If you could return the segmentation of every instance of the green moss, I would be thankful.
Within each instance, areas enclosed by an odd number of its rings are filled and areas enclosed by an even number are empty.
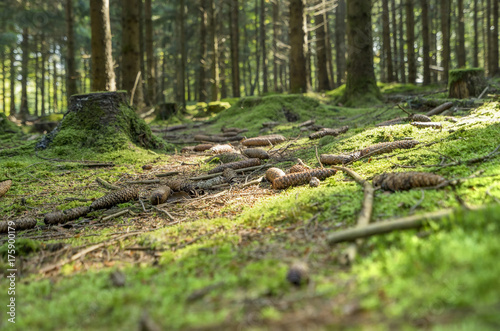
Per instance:
[[[482,68],[463,68],[461,69],[455,69],[449,70],[449,74],[448,78],[449,84],[451,84],[468,76],[471,74],[479,76],[484,77],[484,69]]]
[[[20,133],[22,129],[10,121],[7,117],[5,113],[0,113],[0,135],[7,134]]]

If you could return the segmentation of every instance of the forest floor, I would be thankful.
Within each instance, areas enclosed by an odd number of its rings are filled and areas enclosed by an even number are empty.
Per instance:
[[[150,127],[167,141],[167,150],[148,151],[132,145],[125,149],[101,153],[90,150],[77,150],[70,156],[48,151],[33,152],[38,135],[14,130],[0,134],[0,180],[13,179],[12,187],[0,201],[0,220],[6,221],[22,217],[35,217],[38,221],[36,228],[16,233],[16,266],[19,274],[16,285],[16,324],[10,324],[2,311],[0,328],[18,330],[352,330],[422,329],[445,330],[498,330],[500,326],[500,265],[497,260],[500,255],[500,115],[499,82],[492,82],[493,86],[483,99],[449,100],[439,86],[425,88],[402,85],[383,85],[384,103],[364,108],[345,108],[335,102],[337,91],[321,95],[273,95],[232,100],[233,106],[203,122],[195,122],[187,116],[172,122],[153,122]],[[377,190],[374,197],[372,223],[451,208],[450,215],[414,230],[398,231],[364,240],[353,262],[344,256],[351,243],[327,244],[329,234],[356,226],[364,195],[362,187],[341,171],[314,187],[306,185],[276,191],[265,180],[252,186],[245,184],[264,175],[265,167],[240,174],[236,183],[199,192],[195,195],[174,193],[164,205],[151,206],[148,195],[167,177],[190,178],[203,175],[225,159],[206,152],[181,153],[182,146],[193,145],[194,134],[218,134],[224,126],[248,129],[243,135],[282,134],[289,140],[268,148],[271,158],[265,162],[286,171],[300,159],[313,168],[320,167],[316,154],[346,154],[377,143],[411,138],[420,142],[416,147],[361,159],[348,166],[368,181],[382,172],[422,171],[435,173],[453,181],[453,185],[429,190],[415,189],[393,193]],[[87,205],[111,191],[97,182],[97,178],[118,186],[139,185],[140,201],[127,202],[106,210],[95,211],[75,221],[50,227],[42,222],[44,213]],[[414,113],[423,113],[447,100],[455,103],[448,113],[431,117],[443,128],[418,128],[407,123],[379,127],[374,124],[405,115],[397,104]],[[0,234],[0,274],[0,302],[4,308],[9,299],[7,234]],[[314,118],[317,125],[334,128],[349,125],[348,133],[311,140],[299,124]],[[308,266],[307,281],[296,287],[286,280],[289,267],[299,262]],[[186,123],[186,129],[165,132],[166,125]],[[113,166],[96,167],[82,161],[112,162]],[[168,172],[177,172],[169,177],[160,176]],[[273,120],[275,126],[262,126]]]

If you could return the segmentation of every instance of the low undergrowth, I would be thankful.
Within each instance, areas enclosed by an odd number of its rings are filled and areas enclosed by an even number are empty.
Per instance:
[[[179,222],[172,224],[154,209],[144,221],[139,217],[123,216],[107,222],[120,228],[100,228],[101,222],[92,221],[63,239],[19,241],[19,245],[26,248],[17,259],[26,271],[17,282],[17,319],[13,329],[66,330],[114,330],[133,329],[145,321],[154,322],[162,329],[201,329],[205,330],[341,328],[352,329],[408,329],[429,328],[441,330],[495,330],[500,324],[497,312],[499,306],[498,267],[500,220],[500,160],[497,154],[480,162],[465,162],[489,154],[500,144],[500,103],[490,102],[463,117],[449,118],[434,115],[433,120],[443,122],[443,129],[418,129],[408,124],[376,128],[372,123],[404,115],[393,105],[362,109],[349,109],[330,104],[324,97],[270,96],[240,99],[232,108],[220,113],[208,131],[217,132],[224,126],[247,127],[249,137],[258,134],[264,121],[279,121],[270,133],[282,133],[295,139],[285,155],[298,157],[314,168],[319,166],[314,152],[333,154],[348,153],[376,143],[411,138],[422,142],[415,148],[355,161],[350,167],[366,179],[387,171],[431,171],[452,180],[454,185],[437,190],[415,190],[393,193],[375,191],[373,222],[449,208],[482,207],[479,211],[461,211],[418,230],[402,231],[365,240],[353,265],[344,265],[343,254],[349,244],[326,245],[326,237],[330,233],[354,226],[362,203],[364,190],[349,177],[339,172],[316,188],[302,186],[275,192],[264,182],[260,188],[226,192],[215,204],[200,200],[185,206],[172,205],[167,208]],[[124,151],[80,156],[115,163],[114,168],[88,168],[81,164],[39,159],[26,147],[14,153],[9,142],[2,140],[3,153],[11,153],[11,158],[0,158],[0,180],[11,178],[15,181],[8,194],[0,200],[0,215],[5,220],[28,214],[42,215],[49,211],[84,205],[108,191],[95,183],[96,176],[113,183],[147,176],[141,165],[152,164],[159,169],[180,169],[188,176],[207,169],[202,156],[190,157],[188,170],[183,170],[183,156],[146,151],[137,147]],[[141,221],[151,230],[111,243],[98,253],[68,264],[49,276],[37,273],[40,268],[34,263],[49,244],[64,243],[75,251],[136,229]],[[336,127],[348,124],[352,128],[344,135],[311,141],[296,125],[312,117],[322,125]],[[310,279],[308,284],[298,288],[286,281],[287,270],[295,260],[308,263]],[[118,272],[125,276],[125,284],[117,284],[112,275]],[[7,292],[1,291],[0,302],[8,302]],[[44,235],[44,227],[29,236]],[[284,161],[278,165],[286,168],[294,162]],[[128,208],[141,212],[142,208],[128,204]],[[191,216],[185,220],[181,209]],[[0,283],[4,288],[7,284],[4,277]],[[1,271],[6,270],[4,256]],[[117,258],[105,259],[106,254]]]

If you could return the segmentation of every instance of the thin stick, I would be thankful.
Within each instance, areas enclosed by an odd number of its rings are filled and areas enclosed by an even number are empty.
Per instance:
[[[102,221],[106,221],[110,219],[118,217],[123,215],[129,213],[129,210],[127,209],[116,213],[102,218]]]
[[[163,209],[158,208],[154,206],[152,206],[152,208],[164,214],[169,217],[172,221],[175,221],[175,218],[167,211]]]
[[[139,71],[136,77],[136,79],[134,85],[134,86],[131,92],[130,105],[132,106],[133,104],[134,96],[137,85],[138,85],[139,79],[141,75],[141,71]]]
[[[488,91],[489,87],[488,85],[482,92],[477,99],[478,100],[480,100],[487,91]]]
[[[315,148],[315,152],[316,158],[322,169],[324,169],[324,167],[321,161],[320,162],[320,158],[318,154],[318,149],[316,144]]]
[[[96,177],[96,181],[101,185],[106,188],[112,190],[116,190],[120,189],[120,187],[112,184],[106,181],[99,177]]]
[[[263,177],[260,177],[256,179],[245,183],[238,186],[241,188],[249,186],[256,184],[259,184],[263,181],[261,180],[265,177],[261,176]]]
[[[397,106],[404,112],[410,116],[414,115],[413,114],[409,112],[405,109],[399,104]]]

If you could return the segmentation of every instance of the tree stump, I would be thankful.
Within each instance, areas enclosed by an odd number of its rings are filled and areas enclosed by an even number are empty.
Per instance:
[[[62,120],[53,131],[43,137],[37,145],[37,149],[43,149],[48,148],[56,150],[57,154],[71,154],[83,148],[91,149],[97,152],[106,152],[130,148],[131,143],[146,148],[160,148],[165,145],[161,139],[153,135],[148,125],[141,119],[127,102],[127,96],[125,92],[101,92],[97,93],[70,96],[69,107]]]
[[[461,99],[473,97],[478,97],[487,85],[487,83],[485,78],[484,69],[480,68],[467,68],[463,69],[449,70],[449,98],[454,98]]]

